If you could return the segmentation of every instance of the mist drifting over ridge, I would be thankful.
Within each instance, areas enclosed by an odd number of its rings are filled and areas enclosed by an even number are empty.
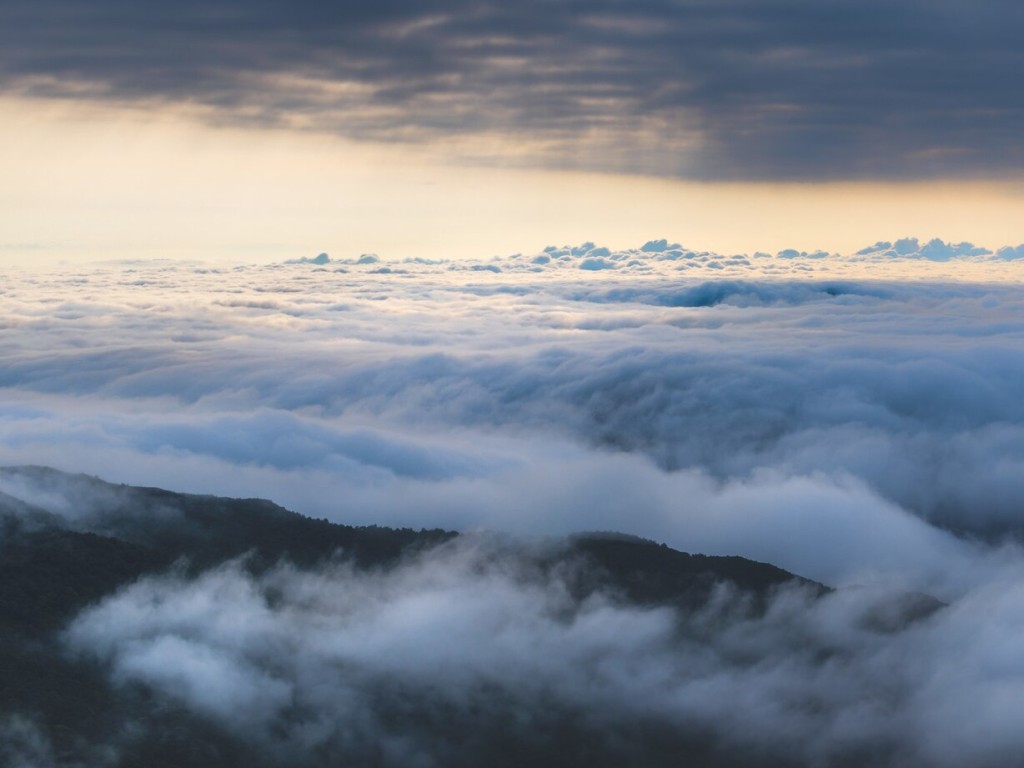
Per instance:
[[[814,253],[724,257],[655,240],[626,253],[587,244],[480,262],[393,263],[375,256],[235,268],[159,262],[102,265],[58,272],[9,270],[5,288],[7,337],[0,377],[6,393],[6,427],[0,459],[94,473],[112,480],[231,495],[268,497],[298,511],[350,522],[565,533],[583,528],[621,529],[691,549],[753,556],[833,584],[880,567],[917,574],[930,559],[945,573],[948,558],[966,546],[956,533],[994,542],[1015,533],[1021,480],[1020,297],[1014,281],[1022,263],[967,245],[944,247],[961,255],[942,262],[920,257],[922,242],[907,239],[843,258]],[[805,531],[819,525],[816,549],[776,543],[768,531]],[[1005,277],[1003,285],[949,279],[974,267]],[[693,500],[685,516],[678,513],[679,498]],[[589,269],[595,258],[615,268]]]
[[[629,604],[608,592],[569,612],[564,574],[539,576],[471,541],[402,562],[386,573],[364,573],[339,563],[305,569],[286,563],[256,574],[234,561],[200,573],[154,572],[74,615],[60,634],[63,649],[102,666],[116,690],[140,684],[241,739],[255,738],[275,760],[349,754],[370,765],[369,744],[386,743],[381,764],[460,764],[458,746],[409,725],[377,692],[407,685],[416,695],[433,690],[467,726],[509,721],[513,734],[541,726],[522,714],[543,700],[614,741],[651,733],[692,734],[715,759],[787,764],[1002,765],[1022,747],[1018,718],[1000,705],[1024,676],[1013,638],[1021,610],[1024,465],[1021,250],[903,239],[845,256],[799,251],[723,257],[656,240],[625,252],[587,244],[477,262],[390,261],[371,255],[232,267],[160,262],[107,264],[57,272],[6,268],[0,384],[4,392],[0,464],[44,464],[113,481],[232,496],[269,498],[299,512],[341,523],[508,531],[526,537],[608,529],[647,537],[684,551],[748,557],[842,589],[826,598],[783,588],[762,615],[715,614],[715,603],[692,614]],[[85,493],[14,476],[0,477],[0,493],[100,534]],[[948,605],[919,621],[883,631],[863,618],[893,594],[931,593]],[[45,735],[27,714],[6,722],[26,750]],[[962,715],[967,710],[986,725],[982,736]],[[324,713],[345,712],[346,730]]]

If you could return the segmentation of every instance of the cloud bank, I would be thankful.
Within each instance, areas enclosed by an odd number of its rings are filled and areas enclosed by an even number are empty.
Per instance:
[[[618,529],[666,541],[680,549],[752,556],[832,584],[865,578],[878,569],[928,588],[952,592],[976,552],[962,535],[993,544],[1020,537],[1024,416],[1018,395],[1021,305],[1015,285],[963,281],[974,269],[1013,280],[1017,263],[974,246],[944,246],[958,255],[937,261],[921,256],[921,241],[908,239],[846,257],[793,254],[724,257],[658,239],[624,252],[587,244],[475,263],[316,258],[312,262],[216,269],[161,262],[104,265],[59,273],[12,269],[5,284],[4,343],[0,379],[5,395],[0,459],[95,473],[112,480],[239,496],[265,496],[302,512],[346,522],[563,533],[584,528]],[[578,267],[593,257],[617,266],[596,272]]]
[[[569,4],[525,2],[514,5],[483,0],[292,5],[274,0],[137,6],[113,0],[87,4],[49,0],[6,4],[0,14],[0,89],[45,98],[187,105],[214,121],[323,131],[376,141],[445,143],[464,159],[673,175],[693,179],[892,179],[1014,175],[1022,170],[1021,109],[1014,82],[1023,64],[1018,46],[1024,15],[1011,0],[973,4],[952,0],[928,3],[834,0],[825,8],[816,2],[659,0],[629,5],[603,0]]]
[[[1024,435],[1021,274],[1014,250],[905,238],[842,257],[813,251],[724,256],[657,239],[623,252],[587,243],[477,262],[311,257],[284,264],[216,268],[165,262],[116,263],[55,272],[6,268],[0,312],[0,462],[91,472],[111,481],[277,501],[302,513],[346,523],[508,531],[530,540],[582,530],[621,530],[692,552],[744,555],[844,589],[822,596],[795,588],[775,593],[761,613],[725,586],[700,610],[631,604],[610,590],[575,599],[571,566],[548,572],[489,534],[472,535],[384,570],[362,571],[343,560],[305,570],[285,562],[259,572],[236,560],[199,573],[181,567],[134,582],[81,612],[59,635],[62,650],[96,667],[126,700],[143,690],[164,708],[209,724],[267,764],[470,765],[479,750],[508,738],[508,764],[548,760],[566,743],[594,745],[585,758],[674,765],[683,751],[708,764],[1006,765],[1024,748],[1013,709],[1024,668],[1016,648],[1022,607]],[[117,532],[134,513],[105,487],[81,478],[44,482],[0,472],[0,508],[25,520],[55,515],[76,531]],[[62,764],[31,712],[0,720],[0,755],[16,764]],[[147,726],[139,721],[95,754],[113,764]],[[918,590],[948,604],[908,623],[906,604]],[[145,524],[174,522],[176,510],[146,508]]]

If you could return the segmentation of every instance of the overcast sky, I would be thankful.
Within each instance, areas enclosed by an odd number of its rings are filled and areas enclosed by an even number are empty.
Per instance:
[[[444,240],[470,256],[499,241],[510,251],[602,235],[622,248],[643,236],[699,237],[703,247],[737,251],[803,237],[798,246],[841,249],[872,238],[910,235],[970,239],[995,247],[1011,243],[1008,221],[1020,207],[1024,154],[1021,38],[1024,8],[1012,1],[732,0],[529,2],[284,3],[277,0],[157,3],[116,0],[15,2],[0,5],[0,110],[4,125],[4,257],[51,253],[77,257],[137,253],[249,256],[314,248],[390,248],[402,257],[429,252]],[[895,205],[908,212],[901,224],[892,218]]]

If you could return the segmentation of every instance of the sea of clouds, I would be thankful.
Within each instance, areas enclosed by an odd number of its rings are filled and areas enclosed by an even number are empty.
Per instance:
[[[1004,708],[1024,687],[1024,660],[1015,643],[1024,611],[1024,398],[1023,246],[998,250],[910,239],[878,244],[851,256],[791,251],[738,257],[696,252],[662,240],[622,252],[587,244],[472,263],[317,257],[276,265],[211,266],[177,262],[115,263],[62,269],[5,268],[0,302],[0,464],[44,464],[126,483],[273,500],[295,511],[344,523],[505,531],[531,537],[610,529],[652,538],[684,551],[746,556],[846,590],[813,605],[803,594],[783,594],[765,617],[717,626],[698,642],[678,644],[677,623],[663,612],[596,601],[567,622],[558,617],[562,588],[501,570],[466,578],[475,550],[410,564],[392,574],[298,573],[284,567],[255,580],[233,565],[191,580],[180,574],[142,581],[82,615],[67,631],[69,648],[109,663],[112,679],[143,681],[233,728],[266,730],[294,706],[345,713],[351,732],[315,718],[285,739],[287,749],[370,738],[380,714],[368,692],[399,676],[462,698],[486,683],[528,699],[542,680],[558,701],[591,703],[596,717],[655,716],[670,726],[688,723],[816,765],[875,746],[893,764],[998,764],[1024,747],[1019,720]],[[950,604],[931,618],[895,633],[868,631],[859,623],[873,595],[925,591]],[[76,501],[59,490],[8,485],[0,491],[73,517]],[[397,765],[422,748],[394,742]],[[347,663],[361,672],[324,686]]]

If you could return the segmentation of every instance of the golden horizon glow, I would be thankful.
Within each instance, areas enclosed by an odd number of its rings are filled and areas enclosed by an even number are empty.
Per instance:
[[[202,115],[158,105],[110,107],[22,98],[0,98],[0,159],[5,170],[0,185],[0,262],[165,257],[264,262],[326,253],[343,258],[373,251],[386,258],[481,258],[591,240],[618,250],[661,236],[695,249],[731,253],[773,252],[786,248],[850,253],[879,240],[909,236],[971,242],[991,249],[1021,243],[1020,216],[1024,209],[1024,184],[971,181],[884,183],[702,183],[624,175],[461,165],[446,157],[444,146],[364,144],[312,132],[210,125]]]

